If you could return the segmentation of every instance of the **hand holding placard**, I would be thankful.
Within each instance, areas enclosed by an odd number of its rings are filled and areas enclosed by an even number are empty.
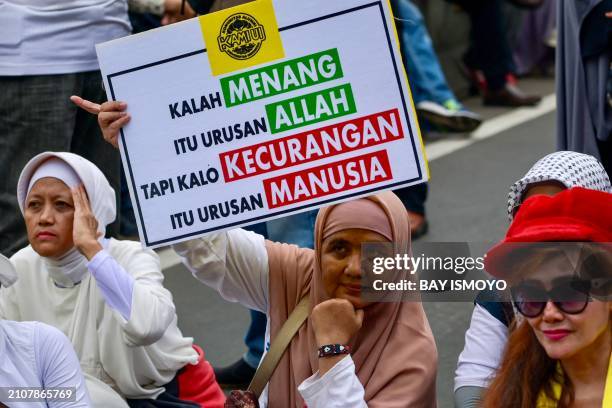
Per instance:
[[[96,45],[109,99],[130,103],[130,116],[117,105],[101,107],[100,122],[106,139],[117,145],[117,129],[132,117],[129,126],[121,129],[120,149],[143,244],[155,247],[195,237],[214,231],[254,223],[389,189],[426,181],[427,173],[417,122],[393,29],[394,23],[388,4],[361,0],[311,0],[306,2],[260,0],[136,36]]]
[[[101,105],[84,99],[79,96],[73,95],[69,99],[78,106],[88,112],[98,116],[98,122],[105,140],[116,148],[118,148],[118,138],[120,129],[128,123],[131,118],[126,112],[127,104],[119,101],[115,102],[106,102]]]

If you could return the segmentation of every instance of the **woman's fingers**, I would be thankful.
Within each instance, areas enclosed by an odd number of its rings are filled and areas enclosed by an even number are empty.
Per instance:
[[[118,138],[119,130],[129,122],[130,118],[126,111],[127,107],[127,103],[120,101],[109,101],[105,102],[100,105],[84,99],[73,94],[70,98],[73,103],[90,113],[98,115],[98,122],[105,140],[116,148],[118,148]]]
[[[111,144],[116,148],[118,148],[118,140],[119,130],[124,126],[130,121],[130,116],[125,112],[101,112],[98,116],[98,120],[104,139]]]
[[[85,189],[83,185],[79,185],[71,190],[73,197],[75,209],[73,227],[73,243],[78,250],[90,260],[92,259],[94,255],[102,249],[98,241],[101,233],[97,230],[98,222],[91,210]]]
[[[81,202],[82,207],[88,212],[91,213],[91,207],[84,187],[81,183],[78,187],[79,198]]]
[[[116,136],[105,137],[105,140],[109,143],[115,148],[117,149],[119,148],[118,141],[118,135],[114,135]]]
[[[130,121],[130,117],[126,116],[119,119],[109,124],[107,128],[103,132],[103,136],[105,140],[111,144],[116,148],[118,148],[118,142],[119,130],[124,126]]]
[[[355,311],[354,307],[348,300],[339,298],[333,298],[320,303],[314,307],[311,313],[311,319],[314,329],[316,338],[320,345],[329,344],[346,344],[355,333],[360,329],[363,322],[364,311],[360,309]]]
[[[98,116],[98,122],[104,131],[104,127],[108,127],[111,123],[121,118],[128,116],[129,115],[125,112],[101,112]]]
[[[82,98],[76,95],[73,95],[69,98],[72,102],[81,108],[93,114],[98,114],[102,112],[122,112],[126,110],[127,106],[126,102],[118,101],[108,101],[101,104],[101,105]]]
[[[127,116],[123,116],[109,124],[109,128],[110,128],[117,131],[124,126],[130,121],[131,118],[128,114]]]
[[[70,97],[70,99],[74,104],[90,113],[97,115],[100,111],[101,105],[82,98],[76,95],[74,95]]]
[[[75,211],[75,215],[79,215],[81,211],[81,205],[78,194],[77,188],[76,188],[71,189],[71,190],[73,201],[73,203]]]
[[[75,95],[69,97],[73,103],[91,113],[98,115],[98,122],[105,140],[116,148],[118,148],[118,138],[119,130],[129,122],[130,118],[126,111],[127,107],[127,103],[120,101],[108,101],[99,105]]]
[[[100,111],[103,112],[119,112],[123,111],[127,108],[127,104],[125,102],[119,101],[107,101],[100,105]]]
[[[86,213],[91,213],[91,208],[83,185],[81,184],[73,189],[73,196],[75,200],[75,207],[77,204],[82,212]]]
[[[94,216],[92,211],[90,205],[86,192],[83,185],[80,185],[72,189],[73,194],[73,198],[75,205],[75,221],[77,220],[83,224],[89,230],[90,236],[94,230],[97,230],[97,221]]]
[[[84,205],[81,194],[81,186],[76,186],[78,187],[73,188],[72,191],[73,200],[75,209],[75,213],[81,215],[84,209]]]
[[[75,199],[75,204],[78,205],[81,210],[84,210],[84,203],[82,198],[81,189],[81,185],[80,185],[74,188],[76,189],[74,189],[76,200]]]

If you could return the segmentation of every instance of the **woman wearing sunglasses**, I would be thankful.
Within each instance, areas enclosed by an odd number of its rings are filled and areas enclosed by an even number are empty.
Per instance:
[[[610,356],[612,345],[611,302],[608,284],[612,278],[612,194],[578,188],[561,192],[554,197],[538,196],[529,199],[523,203],[504,239],[487,253],[486,268],[490,273],[509,282],[516,310],[523,316],[510,335],[502,363],[484,398],[484,408],[511,408],[612,407],[612,363]]]

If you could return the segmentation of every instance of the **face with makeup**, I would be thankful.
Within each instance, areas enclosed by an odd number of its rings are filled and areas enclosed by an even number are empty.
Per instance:
[[[37,181],[27,195],[24,207],[24,215],[29,242],[34,250],[41,256],[55,258],[62,256],[73,247],[73,229],[74,207],[72,193],[68,186],[62,181],[56,178],[46,177]]]
[[[591,299],[580,313],[568,313],[562,308],[580,310],[578,303],[584,306],[584,302],[576,299],[583,298],[579,295],[553,299],[559,301],[565,301],[563,308],[557,305],[549,298],[542,313],[534,317],[525,317],[538,340],[550,358],[561,360],[570,358],[591,348],[597,349],[597,345],[607,343],[612,339],[611,332],[610,318],[612,310],[612,302],[607,302]],[[572,264],[565,255],[559,254],[546,258],[541,262],[525,267],[522,284],[526,284],[541,288],[547,291],[565,287],[564,293],[568,293],[569,282],[574,278],[574,274]],[[572,304],[569,299],[576,300]]]
[[[333,298],[346,299],[358,310],[366,307],[372,303],[364,301],[361,297],[362,286],[361,253],[363,243],[384,243],[390,241],[380,234],[369,230],[361,229],[346,229],[335,233],[326,238],[322,243],[321,266],[324,289],[329,297]]]

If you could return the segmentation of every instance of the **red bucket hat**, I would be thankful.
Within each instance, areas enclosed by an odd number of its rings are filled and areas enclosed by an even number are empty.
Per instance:
[[[612,242],[612,194],[583,188],[576,187],[551,196],[538,195],[530,198],[523,203],[508,230],[504,239],[488,251],[485,260],[485,267],[488,273],[497,277],[503,278],[512,273],[512,265],[507,260],[508,256],[514,251],[522,247],[519,243],[546,242],[593,242],[608,243]]]

